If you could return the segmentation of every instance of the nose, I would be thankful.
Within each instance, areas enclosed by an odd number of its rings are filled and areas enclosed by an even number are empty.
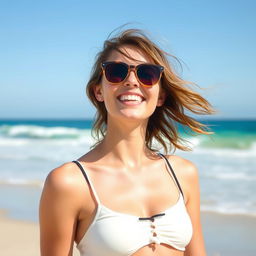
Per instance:
[[[139,86],[139,82],[137,78],[135,72],[137,71],[133,68],[131,68],[124,82],[125,87],[126,86],[130,85],[128,86],[134,85],[132,86],[137,86],[137,87]]]

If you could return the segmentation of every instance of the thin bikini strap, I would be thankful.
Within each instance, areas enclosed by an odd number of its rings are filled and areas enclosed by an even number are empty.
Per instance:
[[[87,182],[93,193],[93,195],[98,205],[100,204],[100,201],[95,189],[92,182],[91,181],[88,174],[87,174],[85,170],[79,161],[75,160],[73,161],[71,162],[73,162],[78,166]]]
[[[165,160],[169,168],[168,169],[169,172],[175,180],[176,183],[184,199],[184,195],[180,185],[174,171],[171,166],[171,165],[168,160],[163,154],[159,153],[158,154],[158,155],[162,156]]]

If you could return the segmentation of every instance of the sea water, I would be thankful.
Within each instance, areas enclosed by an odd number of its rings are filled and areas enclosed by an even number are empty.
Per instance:
[[[13,218],[38,221],[38,203],[45,178],[50,171],[60,165],[78,158],[89,150],[94,141],[91,135],[92,120],[0,120],[0,209],[6,209]],[[204,120],[203,123],[207,124],[215,134],[209,136],[203,135],[194,136],[186,134],[181,130],[181,136],[187,140],[193,151],[187,152],[176,150],[175,154],[185,158],[195,163],[199,171],[201,194],[201,210],[229,214],[240,214],[256,216],[256,197],[255,193],[256,179],[256,120]]]

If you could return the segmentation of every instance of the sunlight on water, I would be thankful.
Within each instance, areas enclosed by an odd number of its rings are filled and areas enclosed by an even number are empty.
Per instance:
[[[256,216],[256,197],[254,191],[256,176],[255,170],[256,164],[256,121],[240,121],[232,126],[232,122],[224,121],[215,122],[215,134],[210,136],[190,136],[183,134],[184,138],[189,141],[189,145],[193,148],[193,152],[183,152],[178,150],[174,153],[194,162],[199,169],[201,185],[201,202],[203,211],[221,212],[227,214],[239,214],[252,215]],[[45,179],[50,170],[64,163],[76,159],[89,150],[94,141],[91,137],[91,121],[72,121],[68,120],[64,121],[39,121],[41,120],[28,123],[19,121],[5,122],[0,120],[0,187],[9,186],[10,191],[16,191],[15,186],[26,188],[36,187],[40,191],[43,185]],[[12,196],[14,192],[8,194],[7,198]],[[37,202],[29,202],[35,205]],[[37,208],[32,206],[31,210]],[[29,216],[34,215],[30,212]]]

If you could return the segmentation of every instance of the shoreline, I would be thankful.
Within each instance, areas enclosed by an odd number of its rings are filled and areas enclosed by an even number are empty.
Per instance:
[[[202,224],[206,247],[208,256],[241,256],[239,255],[251,256],[256,255],[256,247],[255,243],[256,231],[256,217],[240,215],[227,215],[209,212],[202,212],[201,215]],[[39,222],[19,220],[13,218],[9,216],[8,211],[0,208],[0,242],[1,254],[8,256],[40,256],[39,233]],[[74,245],[73,256],[80,256]]]

